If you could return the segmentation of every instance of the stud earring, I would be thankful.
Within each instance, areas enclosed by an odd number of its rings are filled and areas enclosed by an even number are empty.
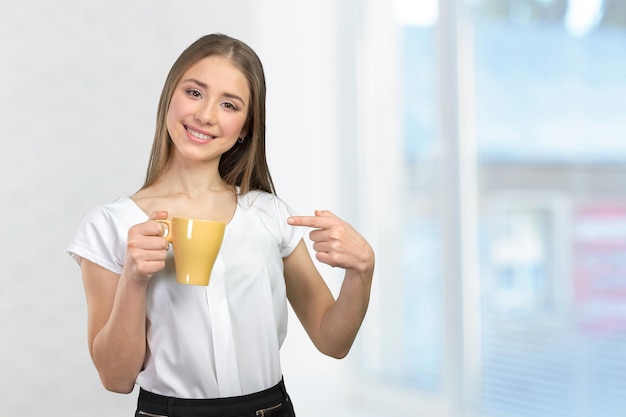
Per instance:
[[[238,143],[240,144],[244,142],[245,138],[246,137],[239,137],[237,140]]]

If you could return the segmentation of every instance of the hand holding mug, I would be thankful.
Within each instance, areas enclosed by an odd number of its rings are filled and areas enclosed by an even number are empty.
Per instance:
[[[126,260],[124,264],[124,273],[128,275],[133,280],[141,282],[148,282],[151,278],[153,274],[161,270],[165,267],[165,262],[169,245],[168,241],[161,236],[163,233],[163,226],[157,222],[168,217],[168,213],[163,211],[158,212],[154,212],[146,222],[135,225],[130,228],[128,234]]]

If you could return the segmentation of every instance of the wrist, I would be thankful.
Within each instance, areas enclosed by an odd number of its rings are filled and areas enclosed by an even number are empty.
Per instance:
[[[353,274],[367,281],[371,282],[373,275],[374,268],[375,264],[375,257],[372,249],[370,248],[364,255],[358,265],[351,269]]]
[[[374,264],[373,262],[367,262],[357,267],[346,269],[345,279],[350,280],[355,280],[360,282],[367,286],[371,286],[373,278]]]
[[[135,277],[131,274],[123,273],[120,278],[126,288],[131,291],[135,291],[146,292],[150,280],[143,278],[139,278]]]

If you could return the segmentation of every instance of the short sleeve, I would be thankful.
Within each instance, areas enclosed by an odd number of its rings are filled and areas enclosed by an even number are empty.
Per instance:
[[[117,274],[121,274],[123,266],[125,253],[125,243],[126,235],[122,238],[110,211],[101,206],[93,209],[87,214],[79,226],[72,239],[67,249],[69,255],[80,264],[81,259],[83,258],[95,263]]]
[[[280,253],[283,258],[290,255],[303,237],[306,231],[306,228],[301,226],[292,226],[287,223],[287,219],[291,216],[298,215],[291,207],[278,197],[274,197],[274,202],[278,213],[279,225],[281,232],[281,240]]]

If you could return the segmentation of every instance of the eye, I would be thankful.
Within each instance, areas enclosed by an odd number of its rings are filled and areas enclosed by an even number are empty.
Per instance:
[[[202,95],[200,91],[196,89],[187,89],[186,92],[189,95],[196,98],[202,98]]]
[[[222,106],[229,110],[233,110],[234,111],[238,110],[238,109],[233,103],[229,102],[226,102],[222,103]]]

